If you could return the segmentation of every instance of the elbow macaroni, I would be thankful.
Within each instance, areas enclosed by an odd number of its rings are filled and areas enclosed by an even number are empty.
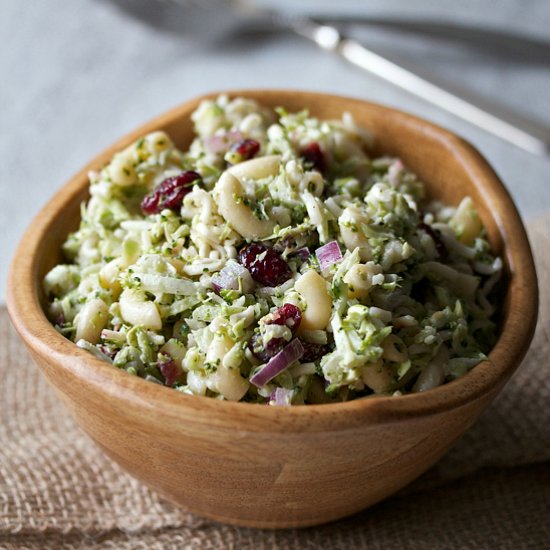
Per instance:
[[[92,299],[84,304],[81,310],[75,318],[76,333],[75,334],[75,342],[83,339],[95,345],[99,340],[101,332],[106,325],[108,320],[108,306],[100,299]]]
[[[295,283],[295,289],[302,297],[306,304],[306,308],[302,315],[302,320],[300,326],[300,331],[324,330],[329,323],[332,312],[332,300],[327,290],[327,285],[325,279],[315,271],[309,270],[304,273]]]
[[[275,224],[270,220],[260,220],[249,207],[244,204],[245,196],[244,190],[238,179],[231,172],[225,172],[220,178],[216,186],[215,192],[217,197],[219,211],[229,225],[243,237],[247,239],[260,239],[269,236],[272,232]]]
[[[460,242],[466,245],[471,245],[477,236],[481,233],[483,226],[479,215],[473,206],[473,202],[470,197],[466,197],[461,202],[455,213],[449,222],[449,224],[455,231]]]
[[[123,320],[134,326],[140,326],[146,329],[157,331],[162,328],[162,322],[158,308],[154,302],[147,300],[145,292],[134,289],[125,289],[120,296],[119,301],[120,309]]]

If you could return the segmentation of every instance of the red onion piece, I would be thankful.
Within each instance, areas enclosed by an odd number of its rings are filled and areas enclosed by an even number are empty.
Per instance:
[[[402,171],[404,170],[404,166],[401,160],[397,158],[390,166],[388,170],[388,180],[391,185],[396,186],[398,185],[399,181],[398,181]]]
[[[217,134],[208,137],[204,139],[204,144],[206,149],[211,153],[217,153],[226,152],[231,145],[243,139],[243,135],[240,131],[236,130],[232,130],[224,134]]]
[[[172,386],[177,380],[181,373],[181,367],[172,359],[164,362],[160,362],[158,365],[159,370],[164,377],[166,386]]]
[[[316,250],[316,255],[320,265],[321,271],[323,271],[332,264],[336,263],[341,261],[343,257],[338,244],[336,241],[332,241],[321,247]]]
[[[272,401],[274,405],[281,406],[287,406],[291,405],[291,401],[295,390],[283,388],[276,388],[272,393],[270,397],[270,401]]]
[[[300,340],[295,338],[277,354],[259,371],[251,377],[250,382],[256,386],[261,387],[283,371],[296,361],[301,358],[304,352],[304,348]]]

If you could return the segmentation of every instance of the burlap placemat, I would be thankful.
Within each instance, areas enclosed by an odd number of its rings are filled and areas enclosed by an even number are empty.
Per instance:
[[[264,531],[226,526],[193,515],[164,502],[104,456],[72,420],[27,355],[9,323],[5,309],[0,309],[0,549],[138,548],[321,548],[325,549],[372,548],[550,548],[550,385],[547,381],[550,376],[550,242],[550,216],[531,223],[530,234],[537,261],[541,291],[540,320],[532,348],[516,375],[479,421],[437,466],[396,496],[351,518],[316,528],[282,531]]]

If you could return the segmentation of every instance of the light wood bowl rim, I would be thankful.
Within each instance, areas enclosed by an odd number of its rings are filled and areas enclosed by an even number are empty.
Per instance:
[[[513,275],[510,287],[510,312],[503,325],[500,337],[488,360],[481,363],[461,378],[424,393],[392,397],[363,398],[343,403],[289,407],[271,407],[248,403],[220,401],[211,398],[186,395],[130,375],[93,357],[59,334],[44,315],[38,296],[36,255],[44,234],[54,219],[79,193],[87,183],[87,172],[105,164],[115,151],[124,147],[142,135],[190,113],[202,99],[216,97],[220,92],[211,93],[186,102],[155,118],[125,136],[96,157],[64,185],[37,215],[22,238],[12,263],[8,282],[7,305],[15,328],[32,352],[58,365],[60,376],[66,369],[106,397],[160,412],[168,419],[197,414],[237,425],[247,420],[246,429],[252,431],[282,432],[300,430],[311,432],[350,429],[365,422],[386,423],[439,413],[459,407],[478,399],[506,381],[521,362],[533,335],[538,308],[537,278],[529,244],[521,219],[506,189],[481,155],[468,143],[454,134],[427,121],[395,109],[355,98],[292,90],[245,89],[221,92],[233,96],[241,95],[260,99],[264,97],[280,97],[283,106],[285,97],[300,95],[307,106],[309,98],[340,100],[350,106],[361,104],[401,119],[404,125],[419,125],[444,144],[455,157],[483,183],[482,193],[486,201],[496,198],[504,206],[493,214],[503,239],[505,253]]]

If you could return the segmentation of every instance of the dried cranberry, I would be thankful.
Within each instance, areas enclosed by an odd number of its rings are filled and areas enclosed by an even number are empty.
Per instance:
[[[313,142],[303,147],[300,151],[300,155],[303,160],[306,167],[316,170],[322,173],[326,170],[326,163],[325,156],[318,143],[317,142]]]
[[[299,327],[301,320],[301,312],[299,308],[293,304],[287,303],[281,306],[266,319],[265,324],[285,325],[291,330],[293,336]]]
[[[226,160],[231,164],[235,164],[251,159],[256,156],[260,149],[260,144],[258,141],[251,139],[243,139],[233,144],[230,148],[226,156]]]
[[[153,195],[148,195],[144,197],[141,203],[141,209],[144,214],[148,215],[157,213],[161,210],[158,207],[159,199],[159,195],[151,194]]]
[[[265,325],[273,324],[280,325],[285,325],[290,329],[293,338],[298,329],[301,321],[301,312],[299,308],[293,304],[285,303],[274,312],[266,316],[264,321]],[[254,355],[263,362],[267,362],[282,349],[289,342],[283,338],[272,338],[265,345],[261,334],[255,333],[249,341],[248,346]]]
[[[273,287],[281,284],[290,278],[292,274],[290,268],[284,259],[273,249],[259,243],[253,243],[246,246],[240,250],[238,259],[241,264],[248,269],[253,279],[264,285]]]
[[[448,251],[445,244],[441,238],[439,231],[435,230],[429,225],[423,222],[419,223],[419,228],[423,230],[431,237],[434,242],[435,247],[437,252],[440,257],[444,258],[448,255]]]
[[[165,386],[172,386],[177,380],[181,374],[181,369],[174,360],[171,359],[167,361],[159,362],[158,367],[165,380]]]
[[[264,345],[262,337],[260,333],[254,333],[248,342],[248,346],[250,350],[258,359],[264,363],[266,363],[284,347],[284,343],[280,343],[283,339],[279,338],[271,339],[268,343]]]
[[[141,208],[144,214],[155,214],[164,209],[178,210],[181,207],[184,196],[191,191],[193,184],[201,181],[201,177],[196,171],[184,171],[176,176],[165,179],[152,193],[144,198],[141,204]]]
[[[304,353],[300,360],[302,362],[313,362],[319,359],[325,355],[329,352],[329,348],[327,345],[308,342],[303,341],[305,340],[300,339],[301,342],[304,349]]]

